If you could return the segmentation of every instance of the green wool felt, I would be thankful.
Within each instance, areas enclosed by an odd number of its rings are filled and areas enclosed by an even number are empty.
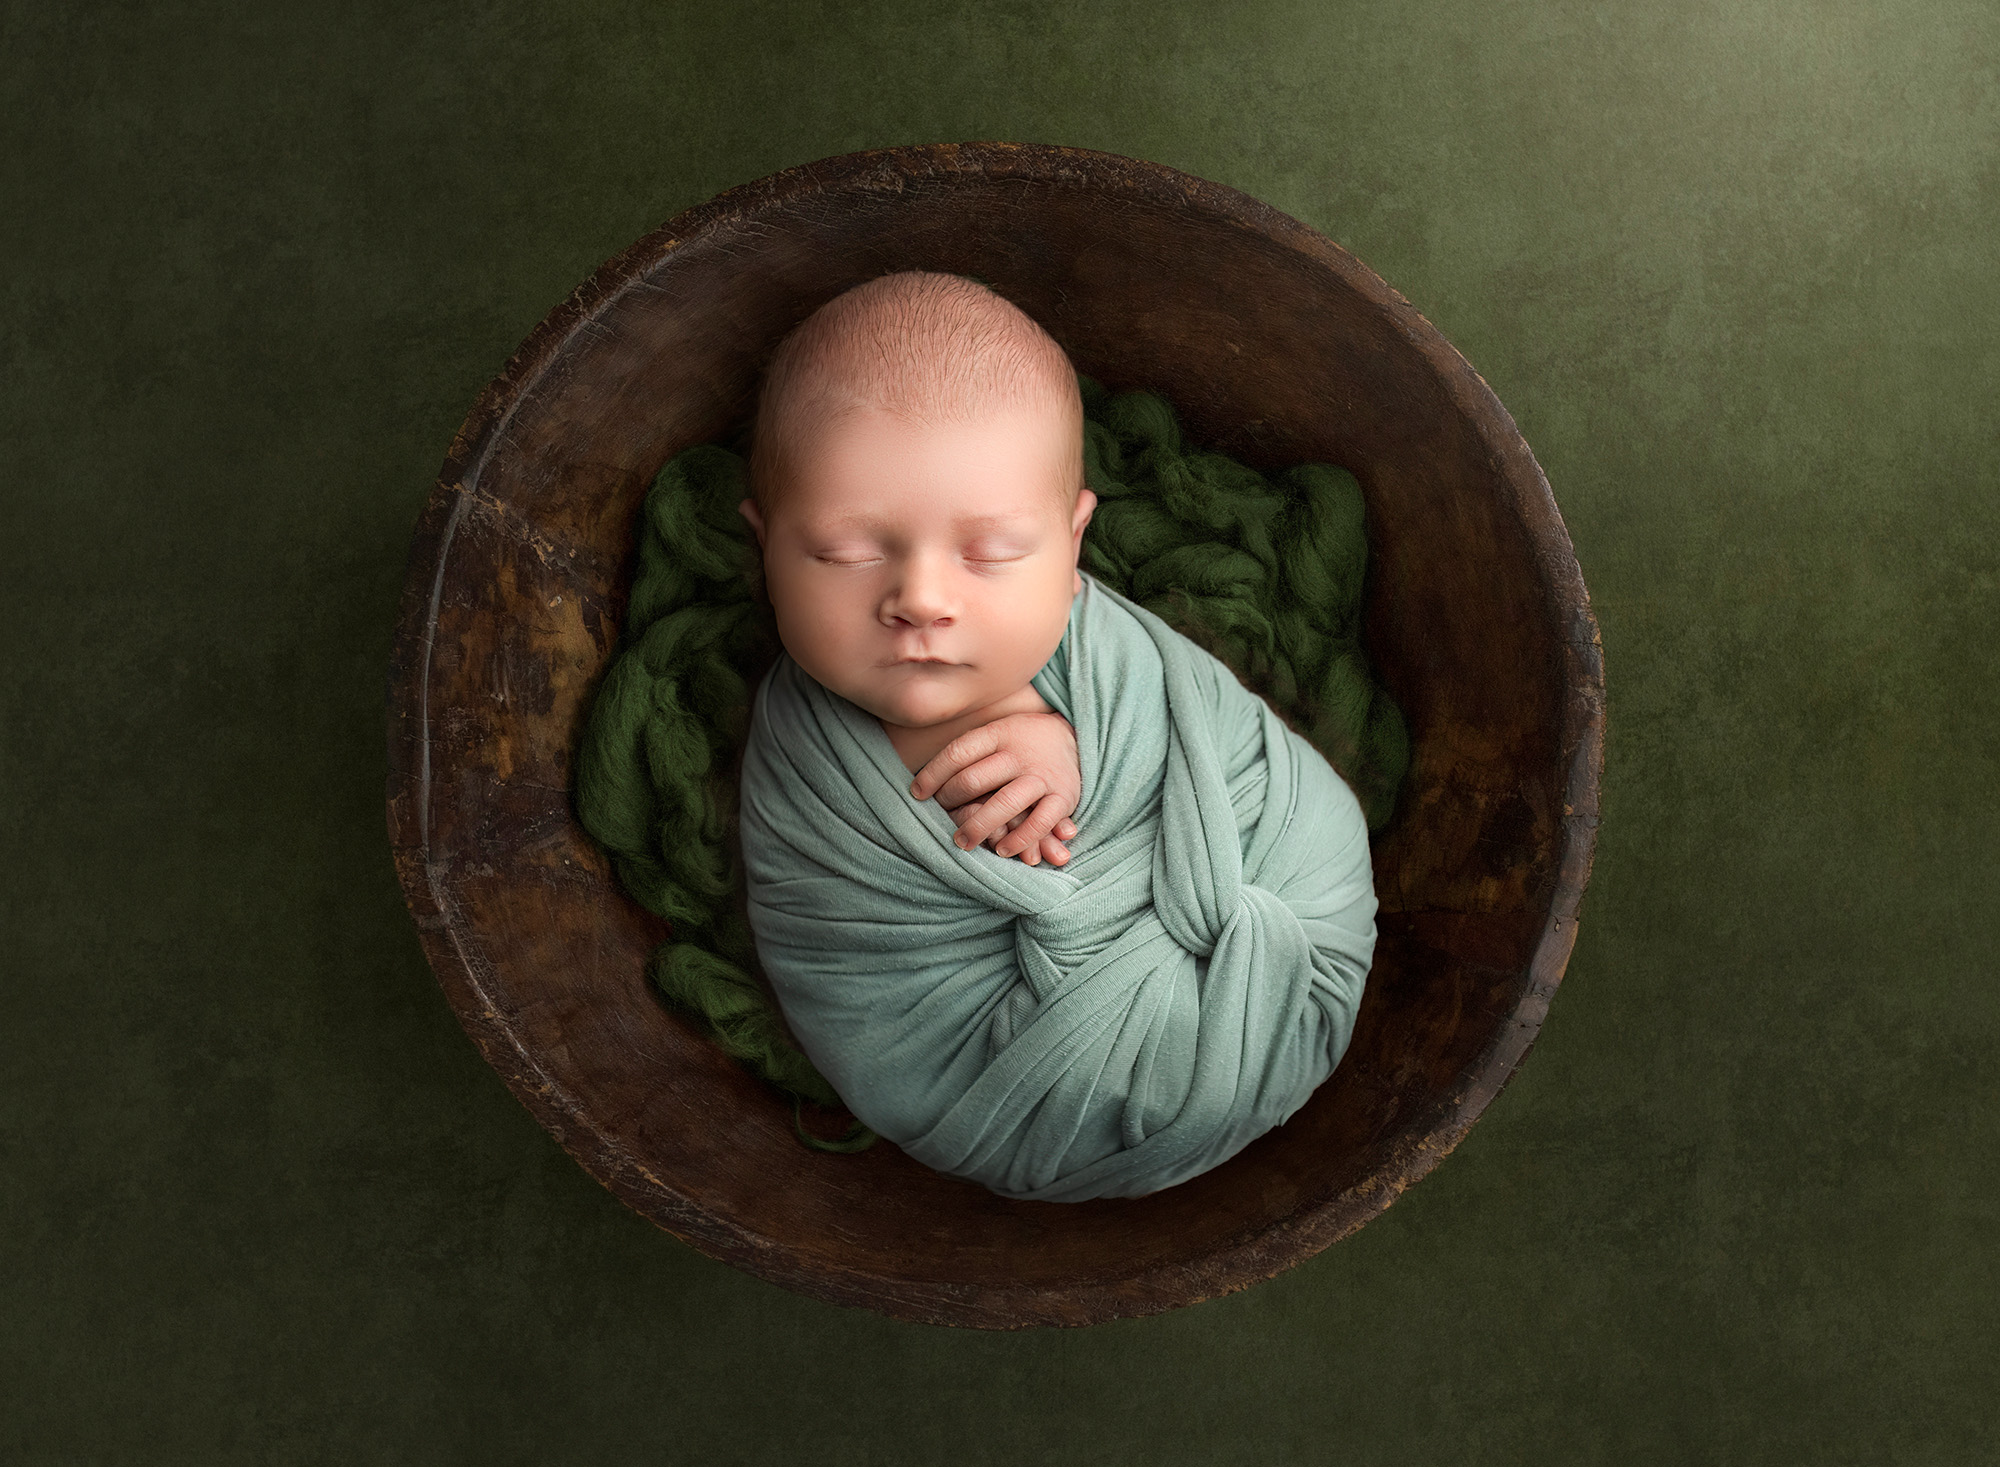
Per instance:
[[[757,547],[736,507],[748,490],[744,460],[717,446],[690,447],[667,464],[645,500],[637,563],[621,648],[593,702],[576,760],[574,794],[579,820],[607,852],[626,891],[674,928],[649,961],[649,976],[669,1000],[699,1018],[724,1050],[795,1099],[837,1108],[839,1097],[794,1043],[758,971],[735,838],[736,780],[754,683],[779,651],[771,615],[756,593]],[[1213,652],[1304,734],[1356,791],[1372,831],[1388,821],[1409,755],[1403,718],[1372,676],[1359,636],[1366,547],[1363,495],[1350,473],[1327,465],[1300,465],[1269,478],[1228,457],[1185,446],[1172,407],[1148,392],[1112,393],[1084,378],[1086,478],[1101,500],[1084,539],[1083,568]],[[873,1138],[861,1127],[830,1143],[799,1128],[803,1139],[824,1149],[856,1150]]]

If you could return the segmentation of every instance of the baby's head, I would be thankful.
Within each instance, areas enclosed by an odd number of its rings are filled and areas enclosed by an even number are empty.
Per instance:
[[[1096,497],[1082,484],[1082,405],[1073,368],[1059,345],[1025,313],[973,281],[950,275],[909,272],[884,276],[847,292],[819,309],[781,343],[767,370],[753,433],[750,498],[741,505],[763,548],[766,585],[786,650],[812,678],[890,724],[919,729],[946,722],[1018,693],[1056,650],[1078,589],[1077,556]]]

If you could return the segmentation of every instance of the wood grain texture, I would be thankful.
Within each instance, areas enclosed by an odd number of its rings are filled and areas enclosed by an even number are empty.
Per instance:
[[[804,1293],[913,1320],[996,1328],[1077,1324],[1165,1310],[1248,1286],[1310,1256],[1380,1212],[1456,1144],[1528,1052],[1566,966],[1593,851],[1603,730],[1602,655],[1585,588],[1546,480],[1506,411],[1475,372],[1401,296],[1324,236],[1242,194],[1152,164],[1056,147],[971,144],[887,150],[826,160],[739,188],[675,219],[606,265],[540,325],[475,407],[452,447],[415,535],[390,676],[388,819],[398,870],[432,965],[460,1021],[516,1094],[587,1170],[637,1211],[707,1253]],[[1414,757],[1395,820],[1374,844],[1381,941],[1349,1054],[1296,1118],[1212,1172],[1151,1197],[1067,1205],[1012,1201],[922,1167],[885,1142],[858,1156],[818,1155],[797,1143],[788,1106],[660,1002],[642,968],[665,926],[624,896],[570,810],[569,763],[589,697],[616,644],[641,498],[673,452],[733,432],[747,415],[760,363],[787,329],[844,288],[901,267],[958,271],[987,281],[1044,323],[1088,375],[1164,394],[1195,439],[1265,469],[1325,460],[1351,468],[1367,495],[1371,540],[1369,647],[1410,724]]]

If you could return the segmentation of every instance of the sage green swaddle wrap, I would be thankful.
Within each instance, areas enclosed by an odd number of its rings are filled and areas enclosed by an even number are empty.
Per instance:
[[[1366,824],[1357,798],[1323,758],[1215,659],[1144,609],[1087,576],[1062,643],[1033,686],[1076,727],[1083,781],[1072,861],[1059,869],[956,848],[948,814],[909,795],[910,776],[878,721],[780,657],[758,694],[741,780],[741,830],[756,951],[796,1036],[858,1118],[923,1162],[1010,1196],[1059,1201],[1146,1194],[1208,1170],[1296,1112],[1346,1050],[1374,946],[1375,907]]]

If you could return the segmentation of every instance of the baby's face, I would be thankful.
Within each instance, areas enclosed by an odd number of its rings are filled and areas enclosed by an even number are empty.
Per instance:
[[[1060,643],[1080,580],[1076,570],[1080,540],[1096,497],[1084,488],[1072,503],[1078,451],[1075,421],[1050,409],[1009,408],[968,423],[925,426],[871,407],[821,428],[797,455],[798,468],[767,517],[746,499],[743,507],[763,546],[766,583],[783,645],[807,674],[890,725],[922,729],[975,712],[1024,689]]]

